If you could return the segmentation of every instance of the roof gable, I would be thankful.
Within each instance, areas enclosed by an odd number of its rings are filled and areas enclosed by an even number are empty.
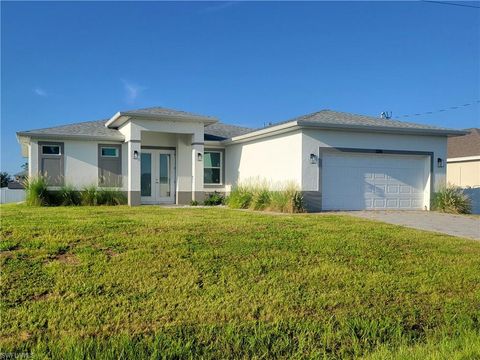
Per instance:
[[[214,117],[195,113],[160,107],[151,107],[149,108],[130,110],[117,112],[112,118],[107,121],[105,125],[112,128],[117,128],[121,126],[132,118],[145,118],[149,120],[157,120],[194,121],[202,122],[205,124],[210,124],[218,122],[218,119]]]

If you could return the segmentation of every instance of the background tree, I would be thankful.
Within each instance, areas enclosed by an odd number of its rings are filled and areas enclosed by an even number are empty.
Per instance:
[[[11,181],[11,176],[6,172],[0,172],[0,187],[7,187],[9,182]]]

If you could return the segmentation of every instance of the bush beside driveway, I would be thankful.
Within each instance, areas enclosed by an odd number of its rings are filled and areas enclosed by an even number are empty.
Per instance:
[[[362,356],[378,359],[395,358],[398,350],[406,358],[473,358],[480,355],[480,243],[436,233],[427,232],[336,214],[316,215],[312,214],[272,216],[268,214],[219,208],[103,207],[63,207],[35,208],[18,205],[1,206],[1,266],[2,270],[0,348],[1,353],[32,353],[35,358],[101,358],[105,359],[184,358],[354,358]]]

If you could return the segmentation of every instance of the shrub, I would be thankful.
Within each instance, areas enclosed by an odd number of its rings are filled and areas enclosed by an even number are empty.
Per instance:
[[[195,200],[193,200],[190,202],[190,206],[198,206],[199,204],[199,202]]]
[[[44,177],[38,176],[40,177],[30,177],[25,181],[26,199],[26,204],[33,206],[43,206],[48,205],[49,201],[49,193],[47,189],[47,182]]]
[[[93,185],[89,186],[87,186],[82,189],[81,196],[81,204],[84,205],[89,206],[93,206],[97,205],[98,196],[97,193],[97,187]]]
[[[204,205],[209,206],[223,205],[225,201],[225,196],[215,191],[216,192],[208,194],[206,199],[204,201]]]
[[[104,188],[106,189],[101,189],[97,190],[96,194],[97,196],[97,204],[100,205],[108,205],[113,206],[118,205],[122,205],[127,203],[127,199],[125,195],[120,191],[117,189],[110,189]]]
[[[448,185],[448,186],[440,190],[434,194],[432,202],[432,210],[435,210],[448,213],[467,214],[471,213],[471,201],[469,197],[463,193],[462,189],[458,187],[452,185]]]
[[[61,188],[58,195],[60,203],[60,205],[66,206],[79,205],[81,202],[81,197],[79,191],[75,190],[74,186],[69,185],[65,185],[61,187]]]

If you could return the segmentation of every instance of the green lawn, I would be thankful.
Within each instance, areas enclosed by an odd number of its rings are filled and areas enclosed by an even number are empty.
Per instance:
[[[276,215],[218,208],[105,207],[35,208],[9,204],[1,207],[1,304],[0,353],[33,353],[33,358],[84,359],[88,358],[125,359],[202,357],[207,358],[391,358],[480,359],[480,242],[420,231],[339,215]]]

